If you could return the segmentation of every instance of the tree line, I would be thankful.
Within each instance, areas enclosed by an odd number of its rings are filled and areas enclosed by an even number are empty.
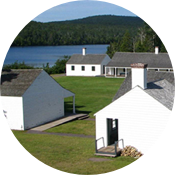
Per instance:
[[[159,51],[162,52],[167,52],[165,47],[158,35],[155,32],[147,23],[144,23],[143,27],[138,28],[137,32],[135,36],[132,36],[129,31],[128,29],[122,37],[118,37],[115,41],[111,42],[109,48],[108,46],[107,51],[106,53],[112,58],[115,52],[154,52],[156,46],[159,47]]]
[[[17,36],[11,46],[46,46],[69,45],[73,45],[94,44],[108,44],[115,41],[123,35],[128,28],[130,33],[133,37],[136,33],[138,28],[143,26],[143,21],[138,17],[129,17],[109,15],[104,15],[100,16],[87,17],[87,18],[68,21],[43,23],[34,21],[29,22],[24,28]]]
[[[52,67],[49,66],[49,63],[45,63],[47,64],[42,66],[44,67],[42,67],[44,71],[45,70],[48,74],[56,74],[65,73],[66,71],[66,63],[70,57],[71,56],[64,56],[64,59],[58,59]],[[28,65],[24,62],[20,62],[16,61],[15,62],[11,64],[3,65],[3,67],[2,71],[8,71],[12,69],[41,69],[41,67],[36,67]]]

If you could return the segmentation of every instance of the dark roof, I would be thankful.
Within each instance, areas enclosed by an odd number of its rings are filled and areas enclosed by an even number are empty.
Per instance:
[[[169,109],[172,110],[173,105],[174,101],[174,94],[175,88],[174,77],[174,73],[170,72],[162,72],[148,71],[147,74],[147,83],[148,81],[147,87],[144,91],[151,95],[151,96],[157,100]],[[124,81],[120,88],[117,92],[112,101],[114,101],[116,100],[132,89],[131,87],[132,81],[131,76],[132,73],[130,72]]]
[[[1,79],[1,96],[22,96],[24,93],[26,91],[36,78],[42,71],[41,69],[15,69],[17,70],[4,71],[2,72]]]
[[[116,67],[131,67],[131,64],[136,63],[146,63],[148,64],[148,68],[172,68],[172,65],[168,54],[166,53],[161,53],[157,54],[153,53],[141,53],[123,52],[116,52],[111,60],[107,65],[107,66]]]
[[[101,63],[107,55],[105,54],[87,54],[83,56],[82,54],[74,54],[74,56],[73,54],[69,60],[68,60],[67,64],[101,64]]]

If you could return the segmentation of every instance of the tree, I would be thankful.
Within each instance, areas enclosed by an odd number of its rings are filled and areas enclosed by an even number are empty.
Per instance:
[[[66,71],[66,63],[70,57],[71,56],[64,56],[64,58],[63,59],[59,59],[55,62],[54,66],[50,67],[49,68],[49,63],[47,63],[47,65],[42,67],[44,68],[43,69],[49,74],[56,74],[65,73]]]
[[[122,40],[120,48],[121,53],[122,52],[132,52],[133,50],[132,39],[130,34],[128,30],[127,30],[124,35],[122,39]]]
[[[167,52],[166,48],[162,42],[162,44],[160,48],[161,52]]]

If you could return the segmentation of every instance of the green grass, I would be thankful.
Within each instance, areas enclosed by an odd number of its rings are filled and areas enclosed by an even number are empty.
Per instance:
[[[50,135],[30,134],[25,132],[17,131],[13,131],[13,132],[19,141],[26,149],[28,151],[39,160],[52,167],[66,172],[78,174],[98,174],[105,173],[116,170],[125,166],[131,163],[137,159],[128,157],[106,158],[104,159],[109,159],[112,161],[98,162],[93,162],[88,159],[94,157],[95,149],[95,139],[89,138],[85,138],[73,137],[54,135]],[[107,105],[111,102],[113,97],[119,88],[124,79],[117,79],[98,77],[59,77],[55,78],[62,86],[76,94],[76,113],[85,113],[89,114],[91,118],[95,118],[92,116],[98,111]],[[47,132],[52,132],[71,133],[76,134],[95,135],[95,121],[83,120],[78,120],[71,122],[67,123],[60,126],[49,129]],[[66,110],[69,112],[72,112],[72,99],[68,97],[65,101]]]
[[[81,134],[88,135],[94,135],[95,137],[95,123],[94,121],[80,120],[75,120],[77,121],[69,122],[68,123],[52,128],[51,128],[45,131],[48,132],[65,133]]]
[[[119,79],[112,78],[96,77],[58,77],[54,79],[61,85],[67,89],[75,93],[76,107],[76,112],[79,113],[86,113],[90,115],[90,117],[93,117],[94,113],[95,113],[110,103],[111,103],[112,99],[116,93],[122,83],[124,79],[123,78]],[[66,109],[68,109],[68,111],[72,111],[72,98],[66,98],[65,101],[67,105],[66,104]]]
[[[67,172],[77,174],[98,174],[110,172],[121,168],[135,161],[136,159],[128,157],[107,158],[103,157],[103,158],[112,160],[111,161],[99,162],[93,162],[88,159],[94,157],[95,148],[95,144],[94,139],[89,138],[67,137],[63,136],[47,135],[33,134],[29,134],[25,132],[17,131],[12,131],[22,145],[26,148],[26,150],[39,160],[48,165],[56,169]]]

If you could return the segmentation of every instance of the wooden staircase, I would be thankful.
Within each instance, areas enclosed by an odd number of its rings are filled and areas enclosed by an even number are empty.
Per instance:
[[[103,143],[103,147],[98,149],[97,148],[97,142],[101,139],[102,139],[104,144],[104,139],[103,137],[101,138],[96,140],[95,147],[96,145],[96,151],[95,155],[100,156],[115,157],[120,156],[121,154],[122,149],[118,147],[118,142],[121,141],[122,141],[123,145],[123,149],[124,147],[124,143],[123,139],[121,139],[115,142],[114,144],[110,145],[109,145],[105,147]]]
[[[105,147],[99,149],[97,154],[96,152],[95,155],[102,156],[113,157],[120,156],[121,152],[122,148],[121,150],[118,146],[117,151],[115,151],[115,144]]]

